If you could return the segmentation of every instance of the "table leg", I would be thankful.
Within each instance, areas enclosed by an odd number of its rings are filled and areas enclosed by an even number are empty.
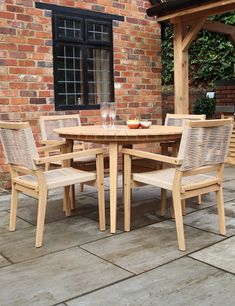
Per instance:
[[[112,233],[116,233],[116,224],[117,204],[117,193],[118,167],[117,163],[118,161],[118,144],[116,143],[110,143],[109,146],[109,152],[110,172],[110,232]]]
[[[76,186],[72,185],[71,186],[67,188],[69,188],[68,195],[66,197],[66,192],[64,192],[63,210],[66,211],[66,206],[69,205],[70,207],[70,211],[71,209],[74,210],[75,208],[75,187]],[[63,149],[62,152],[63,154],[72,152],[73,150],[73,140],[69,140],[67,139],[66,141],[67,147],[64,151]],[[62,167],[70,167],[71,165],[71,160],[66,160],[62,161]],[[69,200],[70,203],[68,205],[67,201],[67,197],[69,194],[70,199]]]

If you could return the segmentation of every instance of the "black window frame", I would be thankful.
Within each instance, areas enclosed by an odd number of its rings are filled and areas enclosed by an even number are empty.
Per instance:
[[[113,55],[113,27],[112,20],[108,19],[104,19],[94,15],[94,11],[90,17],[89,15],[75,14],[67,12],[58,12],[52,12],[53,36],[53,58],[54,80],[55,110],[69,110],[92,109],[98,109],[100,106],[100,104],[88,104],[88,65],[86,64],[87,60],[87,52],[88,48],[104,49],[109,50],[110,54],[109,68],[110,76],[109,74],[110,82],[110,101],[114,101],[114,78]],[[83,104],[66,105],[66,104],[63,105],[59,103],[59,98],[57,72],[58,67],[57,62],[57,46],[60,45],[77,46],[81,47],[82,52],[82,56],[83,94]],[[57,28],[58,19],[62,19],[73,20],[81,21],[82,39],[73,40],[58,37]],[[102,24],[108,26],[110,37],[110,41],[108,42],[100,41],[96,40],[94,41],[88,40],[88,25],[91,21],[94,24]]]

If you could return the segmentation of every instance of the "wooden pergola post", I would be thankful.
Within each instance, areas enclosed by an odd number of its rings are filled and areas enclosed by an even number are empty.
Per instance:
[[[176,114],[189,114],[189,98],[188,63],[188,49],[184,50],[182,48],[183,35],[184,29],[180,18],[178,18],[173,20],[174,42],[174,94],[175,92],[174,99],[174,106]]]
[[[182,18],[178,17],[171,20],[172,25],[173,23],[174,43],[174,94],[174,106],[176,114],[189,114],[189,72],[188,53],[188,49],[191,43],[205,23],[205,18],[190,20],[192,21],[186,21]]]

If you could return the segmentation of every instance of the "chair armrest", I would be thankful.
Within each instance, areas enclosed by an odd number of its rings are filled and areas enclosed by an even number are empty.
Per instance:
[[[46,145],[57,145],[64,144],[67,142],[64,140],[40,140],[40,144],[48,146]]]
[[[35,158],[34,161],[36,165],[44,164],[57,161],[61,161],[66,160],[73,159],[77,157],[79,157],[91,155],[95,155],[104,154],[104,150],[101,148],[96,148],[98,149],[93,149],[81,151],[76,152],[68,153],[57,155],[46,157],[39,158]]]
[[[167,163],[176,165],[180,165],[182,162],[180,159],[163,155],[148,152],[132,149],[122,149],[122,151],[120,151],[124,154],[128,154],[127,155],[139,157],[153,160]]]
[[[64,142],[60,144],[58,144],[50,145],[37,148],[38,152],[48,152],[56,150],[60,150],[64,148],[67,148],[67,146]]]

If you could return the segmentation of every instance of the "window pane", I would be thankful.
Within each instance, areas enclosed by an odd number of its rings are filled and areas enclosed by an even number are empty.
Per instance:
[[[80,40],[82,39],[81,20],[67,19],[58,18],[57,23],[57,34],[58,38],[63,39],[76,40]]]
[[[70,46],[60,45],[57,49],[57,72],[56,76],[57,82],[57,94],[59,98],[59,105],[77,105],[79,97],[83,102],[82,91],[83,93],[82,83],[83,85],[82,70],[82,49],[78,46]]]
[[[111,39],[110,34],[110,26],[107,24],[103,24],[88,22],[87,27],[87,31],[88,31],[87,35],[88,37],[88,41],[95,41],[110,42]]]
[[[110,50],[103,49],[89,48],[88,51],[87,65],[88,69],[88,98],[89,104],[99,104],[105,101],[110,101]]]
[[[77,105],[84,105],[85,107],[90,104],[95,106],[94,108],[103,101],[110,101],[113,94],[112,59],[112,22],[105,19],[103,21],[94,17],[88,18],[85,16],[65,15],[61,12],[55,16],[53,26],[54,36],[55,40],[53,42],[54,52],[55,56],[54,60],[55,66],[55,97],[56,109],[78,109]]]

